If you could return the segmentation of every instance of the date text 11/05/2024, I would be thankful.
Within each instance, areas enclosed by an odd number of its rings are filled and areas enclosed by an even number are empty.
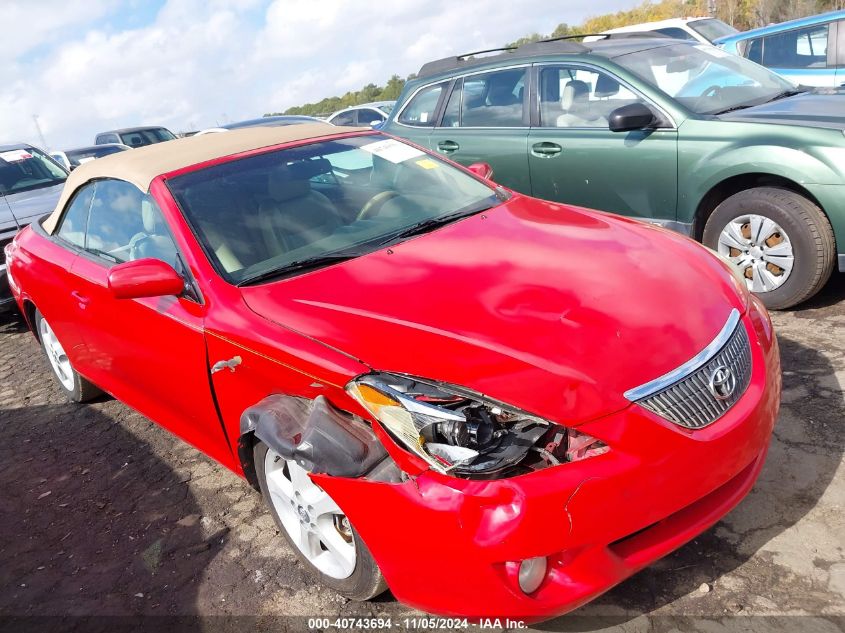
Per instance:
[[[416,617],[412,618],[403,618],[395,621],[391,618],[308,618],[308,631],[326,630],[330,627],[341,631],[366,629],[375,630],[389,630],[393,628],[394,624],[405,629],[436,630],[440,629],[445,630],[468,629],[471,624],[480,629],[514,630],[526,629],[527,625],[524,621],[507,618],[485,618],[471,622],[466,618]]]

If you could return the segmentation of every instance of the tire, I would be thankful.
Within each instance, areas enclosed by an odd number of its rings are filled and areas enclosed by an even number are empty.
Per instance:
[[[706,222],[702,243],[735,261],[743,270],[749,286],[769,309],[781,310],[795,306],[815,295],[829,279],[834,268],[836,249],[833,231],[829,220],[818,206],[806,198],[790,190],[772,187],[759,187],[740,192],[724,200],[713,212]],[[748,250],[742,251],[734,246],[740,237]],[[751,235],[752,226],[760,229],[756,238]],[[791,252],[792,260],[783,254]]]
[[[263,442],[256,441],[253,451],[255,468],[262,495],[279,530],[302,564],[324,585],[352,600],[361,601],[368,600],[384,592],[387,586],[379,568],[366,545],[348,521],[344,524],[348,531],[343,538],[350,541],[348,546],[350,550],[354,548],[354,567],[350,566],[348,572],[326,573],[326,564],[321,565],[322,569],[318,568],[309,556],[305,554],[300,544],[300,537],[291,533],[291,523],[296,527],[305,526],[305,521],[296,522],[301,518],[299,510],[306,503],[289,508],[285,503],[285,495],[276,486],[273,497],[268,488],[268,473],[273,477],[271,469],[284,468],[282,474],[291,484],[296,477],[287,476],[291,468],[299,468],[300,474],[305,472],[293,462],[287,462],[268,448]],[[308,491],[309,495],[318,491],[332,504],[330,497],[315,484],[309,483],[313,490]],[[320,539],[320,547],[325,549],[325,556],[332,553]],[[338,507],[334,505],[337,511],[336,516],[343,517]],[[285,521],[280,515],[277,505],[285,515]],[[338,534],[342,535],[341,530],[337,529]],[[276,472],[276,478],[281,473]]]
[[[53,332],[49,324],[37,308],[34,314],[34,324],[37,335],[52,371],[51,372],[57,383],[62,391],[70,401],[79,403],[88,401],[100,395],[102,391],[79,374],[71,365],[60,343]]]

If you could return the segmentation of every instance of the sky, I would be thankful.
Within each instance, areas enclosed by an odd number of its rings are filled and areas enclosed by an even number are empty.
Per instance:
[[[22,141],[61,150],[93,143],[96,132],[138,125],[163,125],[175,132],[202,129],[249,118],[358,89],[370,82],[382,85],[393,73],[405,77],[432,59],[498,46],[533,32],[548,34],[560,23],[579,24],[584,18],[634,6],[637,0],[449,0],[361,2],[335,0],[0,0],[0,80],[0,143]]]

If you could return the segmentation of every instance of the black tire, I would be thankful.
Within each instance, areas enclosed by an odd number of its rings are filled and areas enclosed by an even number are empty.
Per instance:
[[[50,372],[60,389],[71,402],[81,403],[86,402],[95,398],[103,393],[100,389],[79,374],[75,369],[71,369],[73,381],[73,389],[68,389],[62,382],[49,360],[49,354],[42,339],[41,332],[41,322],[46,320],[37,308],[34,314],[34,327],[43,351],[47,357]]]
[[[348,578],[342,579],[333,578],[322,573],[303,555],[288,534],[270,500],[268,492],[264,465],[268,447],[262,442],[256,441],[253,450],[255,468],[262,495],[279,531],[284,537],[288,545],[305,567],[323,584],[351,600],[365,601],[375,597],[387,590],[387,585],[379,568],[366,545],[352,525],[352,529],[356,552],[356,565],[354,571]]]
[[[747,214],[754,214],[766,217],[778,224],[787,234],[793,246],[794,263],[790,275],[780,287],[768,292],[758,293],[759,297],[769,309],[779,310],[793,307],[814,296],[828,280],[833,270],[836,257],[835,239],[830,222],[821,209],[810,200],[790,190],[773,187],[758,187],[737,193],[723,201],[714,211],[706,222],[702,242],[711,249],[718,250],[718,242],[721,232],[732,220]]]

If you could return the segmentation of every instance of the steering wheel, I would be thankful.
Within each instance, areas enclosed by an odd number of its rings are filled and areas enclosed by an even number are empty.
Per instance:
[[[136,234],[130,239],[129,246],[129,261],[133,261],[140,258],[140,250],[143,244],[151,238],[148,234],[142,232]]]
[[[356,220],[368,219],[379,212],[386,202],[399,196],[400,194],[394,191],[382,191],[371,198],[365,203],[357,215]]]
[[[710,86],[705,90],[701,94],[699,98],[709,97],[713,97],[717,98],[721,96],[722,91],[722,87],[714,84]]]

